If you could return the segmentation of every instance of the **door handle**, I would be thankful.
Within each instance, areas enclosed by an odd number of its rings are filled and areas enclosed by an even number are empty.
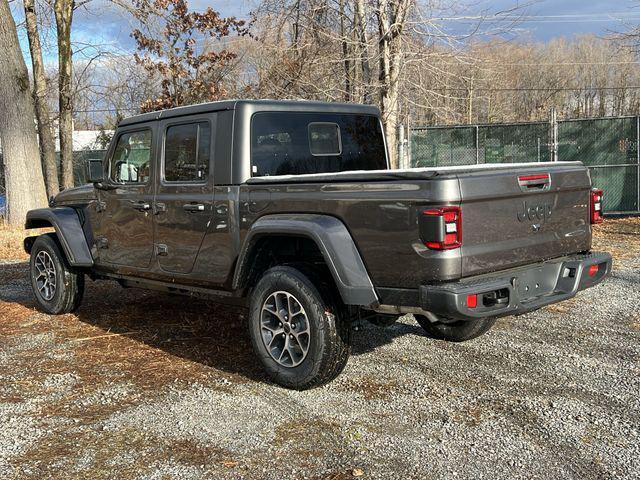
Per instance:
[[[133,208],[139,211],[147,211],[150,209],[150,205],[149,203],[141,202],[136,202],[138,203],[133,203],[132,208]]]
[[[188,212],[201,212],[205,210],[205,205],[203,204],[185,204],[184,206],[183,204],[183,209]]]

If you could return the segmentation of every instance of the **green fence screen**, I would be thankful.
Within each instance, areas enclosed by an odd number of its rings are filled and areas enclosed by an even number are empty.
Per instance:
[[[605,212],[614,213],[640,212],[639,200],[640,196],[638,153],[639,117],[610,118],[558,121],[557,126],[557,160],[562,161],[581,161],[589,167],[594,186],[605,190],[604,205]],[[543,162],[552,160],[554,129],[550,123],[539,122],[520,124],[498,124],[443,127],[418,127],[411,129],[411,165],[419,167],[457,165],[467,165],[477,163],[504,163]]]
[[[479,138],[479,157],[481,163],[515,163],[545,161],[549,161],[549,124],[516,124],[514,125],[492,125],[478,126]]]

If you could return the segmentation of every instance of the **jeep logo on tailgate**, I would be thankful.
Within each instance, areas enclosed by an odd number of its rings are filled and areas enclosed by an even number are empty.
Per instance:
[[[549,219],[552,213],[552,207],[549,203],[535,204],[530,204],[526,202],[528,201],[523,201],[522,205],[517,213],[517,217],[520,222],[523,222],[527,220],[532,221],[540,220],[543,224],[547,219]]]

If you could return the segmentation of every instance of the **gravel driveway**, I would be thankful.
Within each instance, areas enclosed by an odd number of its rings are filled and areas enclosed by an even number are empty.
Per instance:
[[[288,391],[268,383],[252,355],[242,324],[243,311],[203,301],[121,288],[111,282],[89,282],[84,304],[76,314],[53,317],[37,312],[32,298],[24,260],[0,264],[0,478],[195,478],[511,478],[640,478],[640,259],[638,222],[621,234],[614,221],[597,239],[599,246],[615,251],[615,269],[609,281],[572,299],[531,314],[501,319],[487,335],[466,343],[454,344],[427,339],[410,315],[387,329],[370,326],[355,334],[353,355],[343,374],[329,386],[305,392]]]

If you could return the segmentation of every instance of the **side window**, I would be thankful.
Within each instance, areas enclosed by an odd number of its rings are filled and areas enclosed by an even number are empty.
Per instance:
[[[118,183],[133,184],[144,184],[149,180],[150,176],[151,147],[152,139],[152,132],[149,130],[127,132],[119,136],[114,153],[110,161],[109,170],[111,180]]]
[[[336,156],[342,153],[340,130],[339,126],[335,123],[310,123],[308,127],[309,133],[309,144],[311,154],[315,156]]]
[[[208,122],[199,122],[199,123],[175,125],[167,128],[165,137],[164,178],[166,182],[198,182],[205,181],[208,175],[209,167],[211,132]]]

